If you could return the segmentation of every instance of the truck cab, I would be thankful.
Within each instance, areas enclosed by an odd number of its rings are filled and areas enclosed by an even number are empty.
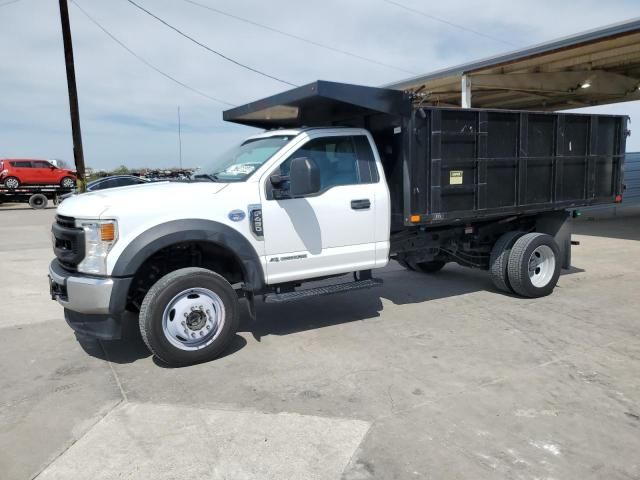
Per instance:
[[[59,206],[53,230],[55,258],[50,267],[52,295],[64,306],[66,320],[79,333],[105,339],[118,338],[121,333],[121,318],[126,310],[140,310],[150,288],[166,273],[195,265],[217,273],[228,284],[235,295],[248,296],[265,292],[286,292],[302,281],[354,272],[365,272],[385,266],[389,259],[390,198],[382,166],[372,135],[364,129],[331,127],[272,130],[249,138],[196,172],[193,181],[139,185],[83,194],[69,198]],[[175,344],[191,342],[189,327],[174,335]],[[183,292],[190,315],[192,306],[187,288]],[[215,305],[211,298],[199,295],[208,306]],[[195,346],[202,348],[198,330]],[[221,302],[220,311],[232,309]]]

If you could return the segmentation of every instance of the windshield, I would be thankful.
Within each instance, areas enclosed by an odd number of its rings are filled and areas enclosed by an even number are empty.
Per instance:
[[[227,182],[242,181],[246,180],[251,174],[261,166],[288,142],[296,136],[294,135],[281,135],[247,140],[240,145],[235,147],[219,156],[206,166],[197,170],[194,175],[197,178],[206,178],[213,181]]]

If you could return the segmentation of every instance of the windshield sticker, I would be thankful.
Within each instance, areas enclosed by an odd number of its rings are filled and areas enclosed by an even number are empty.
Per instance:
[[[239,175],[247,175],[253,172],[256,168],[256,166],[252,164],[236,164],[228,167],[224,172],[228,174]]]

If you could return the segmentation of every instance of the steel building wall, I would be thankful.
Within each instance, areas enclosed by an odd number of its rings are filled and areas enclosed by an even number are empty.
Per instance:
[[[623,197],[623,203],[640,203],[640,152],[632,152],[626,154],[625,158],[624,173],[624,183],[626,186]]]

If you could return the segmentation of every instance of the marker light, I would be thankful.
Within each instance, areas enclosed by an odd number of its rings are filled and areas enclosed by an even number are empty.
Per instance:
[[[100,225],[100,237],[103,242],[110,242],[115,240],[115,223],[104,223]]]

